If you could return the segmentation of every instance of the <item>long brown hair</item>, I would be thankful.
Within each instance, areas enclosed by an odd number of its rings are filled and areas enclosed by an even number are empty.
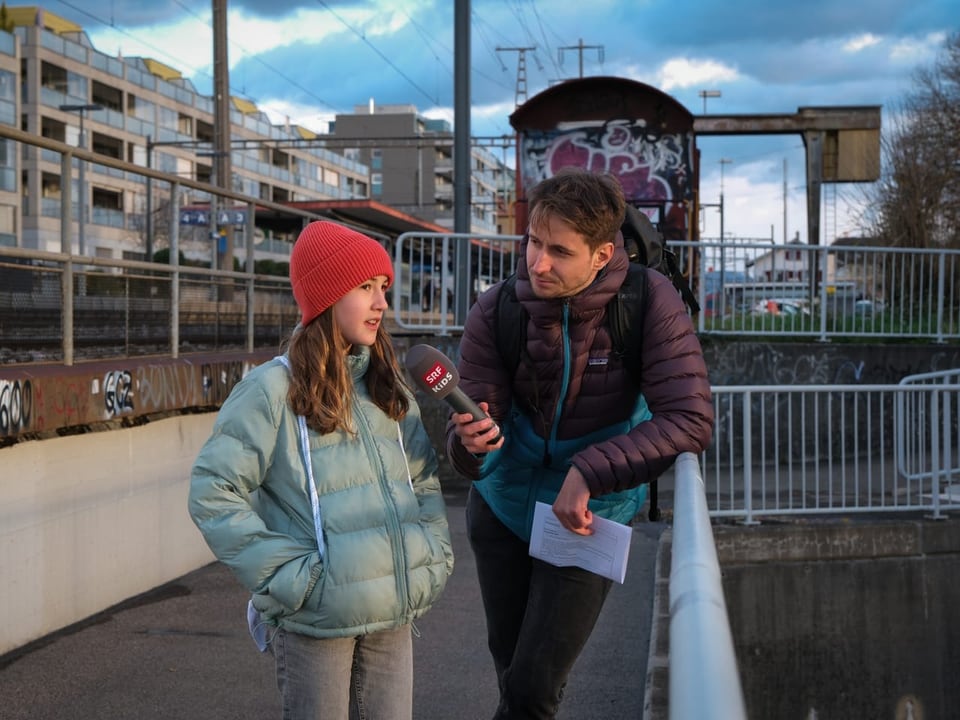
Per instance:
[[[296,414],[305,416],[308,426],[323,435],[338,429],[351,433],[355,432],[352,415],[353,384],[346,361],[350,346],[334,320],[331,306],[304,327],[297,327],[289,339],[287,350],[291,368],[291,378],[287,401]],[[374,345],[370,349],[370,364],[365,377],[366,386],[374,403],[391,419],[400,421],[409,409],[409,389],[399,371],[399,366],[390,337],[385,327],[380,325]]]

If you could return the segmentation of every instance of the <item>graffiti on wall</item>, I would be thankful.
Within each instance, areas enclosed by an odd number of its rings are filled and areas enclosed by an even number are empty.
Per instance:
[[[197,364],[187,361],[130,363],[128,367],[120,368],[90,366],[84,370],[72,369],[73,374],[5,378],[0,380],[0,438],[8,439],[31,434],[83,427],[94,423],[192,408],[217,406],[223,402],[237,383],[263,359],[230,360]]]
[[[0,380],[0,437],[21,432],[30,427],[33,410],[33,387],[30,379],[9,381]]]
[[[143,410],[158,411],[175,407],[187,407],[193,404],[195,395],[196,369],[187,365],[175,364],[141,366],[138,373],[138,400]]]
[[[225,400],[234,386],[241,380],[245,373],[244,363],[236,361],[230,361],[207,364],[202,364],[201,369],[201,381],[204,404],[219,405]]]
[[[134,409],[133,394],[133,379],[129,370],[118,370],[105,373],[103,380],[103,391],[104,409],[107,419],[121,415],[133,413]]]
[[[617,120],[601,124],[589,123],[564,125],[562,129],[547,131],[525,130],[520,140],[521,171],[526,192],[538,182],[553,175],[562,167],[571,166],[583,167],[597,173],[609,173],[619,178],[627,199],[635,204],[661,207],[663,214],[658,220],[667,238],[683,238],[687,235],[684,202],[692,198],[692,135],[681,133],[658,134],[651,131],[644,120]]]

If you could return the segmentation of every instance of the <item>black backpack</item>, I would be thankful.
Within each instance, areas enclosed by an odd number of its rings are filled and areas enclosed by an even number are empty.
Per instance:
[[[662,236],[655,228],[647,216],[628,204],[626,218],[621,230],[631,264],[617,295],[607,305],[607,316],[614,353],[620,356],[639,387],[643,335],[642,331],[647,293],[647,266],[656,269],[671,279],[685,301],[694,313],[699,311],[699,306],[680,270],[676,255],[665,246]],[[527,314],[516,296],[516,272],[504,280],[498,295],[494,328],[497,344],[505,367],[515,369],[526,352]],[[661,516],[657,500],[657,480],[649,482],[649,521],[658,521]]]
[[[628,203],[626,210],[626,217],[621,229],[627,254],[631,262],[655,269],[671,280],[692,314],[697,314],[700,309],[698,302],[680,268],[679,260],[676,254],[666,246],[662,235],[654,226],[647,216]]]

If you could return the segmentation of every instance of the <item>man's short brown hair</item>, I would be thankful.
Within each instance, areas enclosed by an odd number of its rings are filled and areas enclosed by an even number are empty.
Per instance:
[[[585,238],[592,252],[605,242],[613,242],[625,218],[625,198],[619,181],[613,175],[595,173],[576,167],[564,167],[552,176],[543,180],[530,190],[529,198],[529,225],[539,225],[551,218],[564,222]]]

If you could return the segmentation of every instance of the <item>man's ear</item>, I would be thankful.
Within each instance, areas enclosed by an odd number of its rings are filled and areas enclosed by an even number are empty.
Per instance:
[[[600,270],[608,264],[612,258],[614,251],[614,244],[611,242],[606,242],[598,247],[593,256],[593,268],[596,270]]]

